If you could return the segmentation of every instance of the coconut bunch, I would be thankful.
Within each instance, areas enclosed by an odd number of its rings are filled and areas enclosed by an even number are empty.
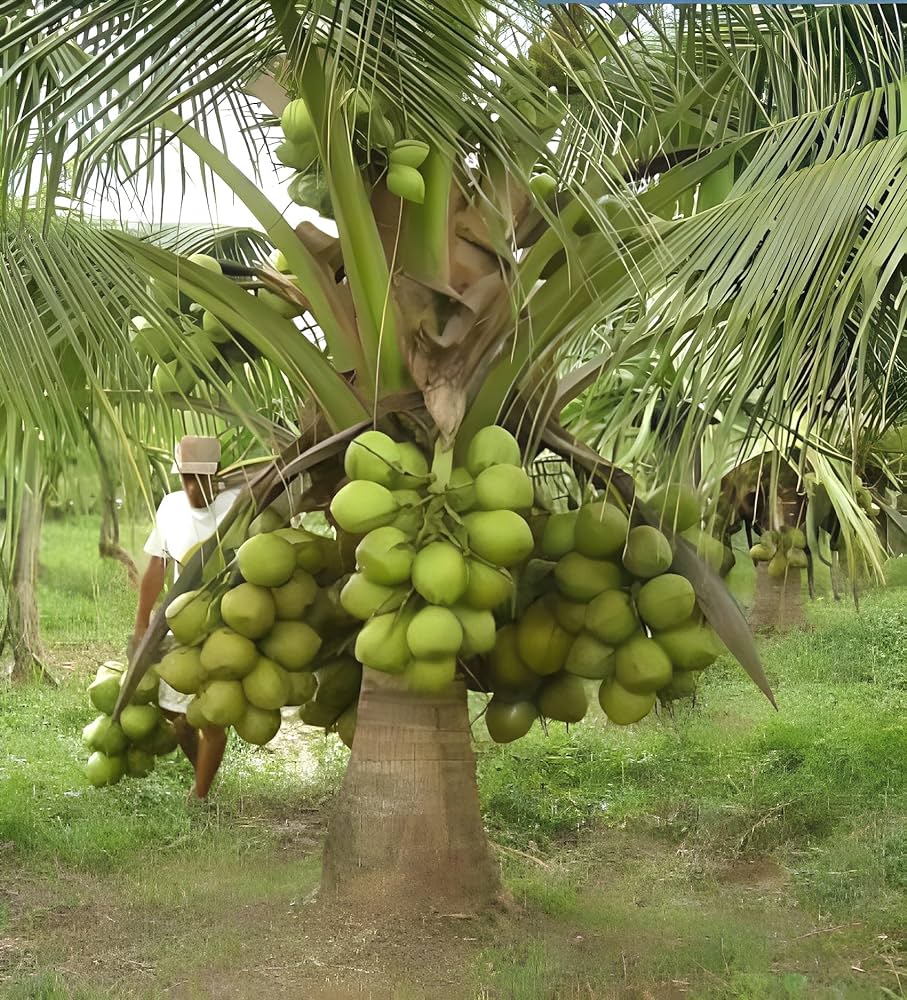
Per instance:
[[[760,537],[759,541],[750,548],[750,555],[755,562],[768,562],[768,574],[774,578],[783,578],[789,570],[806,568],[808,564],[807,556],[805,551],[806,539],[802,530],[798,527],[784,526],[778,531],[766,531]]]
[[[413,442],[396,442],[380,431],[366,431],[350,444],[343,460],[349,481],[336,494],[329,509],[340,530],[359,539],[355,549],[356,569],[343,586],[339,599],[344,609],[362,623],[355,638],[354,656],[365,667],[402,676],[411,691],[427,695],[443,691],[456,676],[459,665],[493,650],[497,622],[492,610],[507,603],[514,589],[510,568],[525,562],[535,544],[526,516],[533,506],[533,484],[521,465],[519,444],[504,428],[493,426],[480,429],[470,444],[464,465],[430,473],[427,457]]]
[[[550,514],[541,533],[538,552],[551,568],[546,587],[517,620],[499,629],[488,676],[493,695],[485,716],[489,732],[494,740],[505,743],[524,735],[537,717],[576,723],[588,712],[590,682],[595,682],[600,705],[610,720],[623,726],[640,720],[652,710],[658,697],[665,702],[693,694],[700,671],[713,662],[719,653],[718,641],[699,613],[693,588],[686,578],[670,571],[674,558],[668,538],[657,528],[646,525],[631,526],[625,511],[602,497],[575,510]],[[678,519],[678,506],[663,496],[652,504],[673,524],[700,520],[699,509]]]
[[[99,667],[95,678],[87,690],[93,707],[101,713],[83,729],[82,740],[91,753],[83,769],[88,781],[95,787],[114,784],[124,776],[145,777],[154,769],[156,757],[170,754],[178,745],[173,725],[164,717],[157,704],[158,677],[153,670],[144,676],[128,705],[122,711],[119,722],[114,722],[111,717],[119,694],[125,666],[117,661],[107,661]]]

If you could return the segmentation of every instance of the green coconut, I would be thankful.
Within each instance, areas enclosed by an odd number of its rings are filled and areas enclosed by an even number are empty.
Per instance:
[[[442,658],[424,659],[413,659],[406,666],[403,672],[403,677],[408,690],[413,693],[428,696],[440,694],[446,690],[456,677],[456,658],[451,656]]]
[[[239,634],[253,640],[260,639],[270,631],[276,619],[275,601],[269,588],[249,583],[243,583],[227,591],[221,599],[220,614],[225,624]],[[295,556],[292,563],[295,567]]]
[[[400,489],[410,489],[415,490],[424,486],[428,480],[429,470],[428,461],[419,447],[412,442],[404,441],[397,444],[399,456],[399,465],[403,471],[395,476],[395,488]]]
[[[749,554],[754,561],[758,562],[763,561],[767,562],[773,557],[776,551],[774,547],[769,547],[760,543],[755,543],[749,550]]]
[[[691,583],[685,577],[675,574],[667,573],[647,581],[640,589],[635,600],[641,619],[654,630],[671,628],[687,620],[693,612],[696,602],[696,595]]]
[[[285,140],[275,148],[275,154],[280,163],[297,171],[307,171],[317,155],[317,144],[313,141],[298,143]],[[289,270],[282,273],[289,273]]]
[[[310,669],[313,661],[321,646],[322,638],[309,624],[298,621],[277,621],[268,635],[258,642],[259,648],[266,657],[275,661],[286,670],[295,671]]]
[[[338,713],[342,712],[346,707],[358,699],[362,676],[362,666],[351,657],[345,656],[331,661],[318,669],[315,675],[317,679],[317,689],[314,697],[318,704],[333,709]]]
[[[430,605],[419,610],[412,618],[407,628],[406,639],[412,657],[416,659],[429,659],[455,656],[462,645],[464,634],[459,618],[446,607]]]
[[[621,590],[607,590],[596,596],[588,605],[585,622],[585,628],[604,643],[616,647],[631,637],[639,628],[638,618],[630,595]]]
[[[268,710],[249,704],[239,719],[235,721],[234,726],[237,735],[248,744],[263,746],[272,740],[277,734],[281,726],[282,718],[280,711],[276,709]]]
[[[599,703],[610,721],[620,725],[629,725],[639,721],[647,715],[655,705],[656,696],[654,692],[639,694],[628,691],[617,680],[611,679],[603,682],[599,691]]]
[[[560,593],[569,600],[585,604],[604,591],[619,588],[623,582],[623,572],[617,564],[609,561],[592,559],[577,552],[570,552],[557,561],[554,571],[555,582]]]
[[[199,647],[178,646],[166,653],[156,668],[157,674],[173,689],[183,694],[193,694],[197,692],[202,683],[205,672],[202,665]]]
[[[781,548],[787,551],[794,548],[804,549],[806,545],[806,538],[804,533],[799,527],[783,526],[780,533]]]
[[[569,600],[560,595],[556,595],[553,600],[552,607],[554,615],[560,626],[574,635],[584,630],[587,604]]]
[[[355,734],[357,719],[357,704],[354,704],[349,707],[339,716],[334,725],[334,731],[347,748],[352,749]]]
[[[807,568],[808,562],[806,551],[802,548],[792,547],[786,552],[787,564],[790,569],[800,569]]]
[[[315,127],[305,101],[300,98],[291,101],[285,106],[281,114],[280,123],[283,134],[290,142],[301,144],[311,142],[315,137]]]
[[[237,680],[214,680],[207,684],[199,696],[199,707],[204,716],[212,725],[223,727],[236,724],[243,716],[248,704],[244,695],[242,684]]]
[[[422,166],[430,151],[428,144],[420,140],[404,139],[396,143],[389,152],[389,162],[417,169]]]
[[[304,672],[286,673],[289,684],[289,692],[285,702],[286,706],[299,706],[310,700],[315,694],[317,683],[314,673]]]
[[[130,342],[135,351],[155,361],[167,361],[172,359],[174,355],[174,345],[170,335],[162,328],[152,323],[142,316],[136,316],[131,321]]]
[[[501,744],[512,742],[527,735],[538,715],[538,710],[533,702],[527,700],[512,702],[504,701],[496,695],[488,703],[484,718],[489,735],[494,742]]]
[[[454,605],[451,609],[459,621],[463,631],[463,639],[460,651],[462,656],[469,657],[490,652],[494,648],[496,640],[496,625],[494,617],[490,610],[478,610],[463,604]]]
[[[360,573],[351,575],[340,592],[340,603],[344,610],[355,618],[365,621],[377,614],[394,611],[401,606],[406,599],[408,591],[404,585],[394,588],[386,587],[373,583]]]
[[[471,476],[476,477],[484,470],[495,465],[505,465],[520,466],[522,462],[520,446],[514,437],[504,428],[497,425],[490,425],[480,429],[471,440],[467,449],[466,466]]]
[[[245,581],[263,588],[281,587],[290,580],[297,566],[297,558],[296,551],[290,542],[273,533],[262,533],[249,538],[239,547],[236,557],[239,569]]]
[[[553,513],[547,517],[541,538],[540,547],[542,555],[548,560],[558,560],[574,549],[575,545],[575,529],[579,511],[568,511],[563,513]]]
[[[467,531],[468,541],[471,551],[482,559],[499,566],[512,567],[525,560],[531,553],[534,547],[534,541],[531,530],[525,519],[512,510],[497,510],[495,511],[476,511],[468,514],[463,518]]]
[[[176,730],[172,723],[161,716],[154,732],[137,744],[138,748],[145,750],[157,756],[164,756],[173,752],[178,745],[178,738]]]
[[[300,720],[305,724],[322,728],[329,729],[334,725],[338,718],[337,712],[333,709],[319,704],[313,700],[306,703],[300,708],[299,715]]]
[[[271,589],[277,620],[299,620],[315,599],[317,592],[317,585],[314,579],[307,571],[297,568],[289,581],[282,586]]]
[[[510,465],[493,465],[480,472],[475,479],[476,502],[479,509],[487,511],[506,510],[520,511],[531,508],[534,500],[534,491],[531,479],[521,467]]]
[[[214,344],[222,344],[229,343],[233,338],[229,328],[213,313],[208,310],[204,310],[202,314],[202,328]]]
[[[245,636],[240,635],[228,627],[221,627],[214,630],[205,641],[201,648],[200,663],[208,676],[223,679],[240,679],[253,669],[258,658],[258,652],[253,642]]]
[[[120,690],[121,675],[109,673],[98,677],[89,685],[88,692],[91,703],[97,710],[107,715],[112,715]]]
[[[632,575],[640,579],[649,579],[667,571],[673,562],[673,553],[666,537],[656,528],[646,525],[631,528],[626,540],[626,547],[623,554],[623,565]]]
[[[386,175],[386,184],[389,192],[404,200],[417,204],[423,204],[425,196],[425,182],[418,170],[401,164],[392,164]]]
[[[471,557],[467,561],[468,581],[461,602],[476,610],[492,610],[509,600],[513,592],[513,578],[507,570],[489,565]]]
[[[108,715],[100,715],[83,729],[82,738],[85,745],[90,749],[99,751],[110,756],[118,754],[124,751],[128,743],[128,739],[118,723],[114,723]]]
[[[86,778],[93,787],[100,787],[115,784],[123,776],[125,768],[125,758],[119,755],[108,755],[100,751],[95,751],[89,757],[84,766],[84,773]]]
[[[657,692],[659,700],[665,703],[691,697],[695,692],[699,677],[699,671],[678,671],[672,676],[672,681]]]
[[[561,670],[573,641],[573,636],[558,624],[551,607],[551,602],[542,597],[527,608],[517,626],[517,648],[521,659],[538,675],[549,675]]]
[[[265,509],[253,519],[249,526],[248,533],[249,537],[260,534],[274,532],[284,528],[285,518],[277,511],[270,507]]]
[[[142,676],[138,681],[132,694],[129,700],[130,704],[134,704],[138,705],[157,701],[159,686],[159,678],[154,667],[150,667]],[[125,674],[121,678],[121,687],[125,678]]]
[[[252,671],[242,679],[243,692],[249,703],[261,709],[271,710],[279,708],[286,704],[290,694],[290,675],[278,663],[265,657],[260,657]]]
[[[788,564],[785,552],[780,548],[768,563],[767,572],[769,576],[775,579],[779,579],[785,577],[788,571]]]
[[[214,273],[223,274],[223,269],[219,262],[212,256],[204,253],[193,253],[188,256],[187,260],[201,267]]]
[[[604,643],[591,633],[583,631],[576,636],[565,661],[564,668],[567,672],[583,678],[602,680],[614,675],[615,666],[614,648]]]
[[[398,444],[381,431],[370,430],[362,433],[348,445],[344,458],[344,470],[349,480],[366,480],[390,488],[396,485],[399,477],[397,470],[401,465],[402,456]]]
[[[296,554],[296,563],[298,568],[312,574],[317,573],[323,569],[325,564],[323,545],[328,540],[299,528],[288,527],[276,530],[274,534],[291,543]]]
[[[408,536],[398,528],[391,526],[385,526],[374,529],[364,536],[356,548],[355,552],[358,569],[370,582],[391,588],[409,581],[415,555]]]
[[[390,490],[380,484],[367,480],[353,480],[341,488],[333,498],[330,505],[331,514],[341,529],[352,534],[363,534],[374,529],[391,523],[398,514],[398,504]]]
[[[596,502],[582,507],[577,514],[575,529],[575,548],[581,554],[589,558],[601,559],[616,555],[623,549],[628,537],[629,524],[626,515],[615,505],[605,502]]]
[[[120,714],[119,723],[127,739],[131,742],[137,742],[151,735],[157,727],[160,717],[160,710],[154,705],[127,705]]]
[[[131,747],[126,751],[125,758],[125,772],[132,777],[145,777],[153,771],[155,766],[155,754],[137,747]]]
[[[400,530],[409,538],[415,537],[424,524],[423,498],[416,490],[405,488],[391,490],[392,494],[398,505],[398,513],[391,525]]]
[[[529,181],[529,187],[531,192],[539,199],[545,201],[555,193],[558,186],[557,181],[554,176],[545,172],[533,174]]]
[[[212,724],[202,711],[200,695],[195,695],[186,706],[185,717],[187,724],[191,727],[197,729],[202,729],[206,728]]]
[[[615,657],[616,670],[615,675],[619,683],[628,691],[638,694],[653,692],[669,683],[672,678],[672,664],[668,656],[656,641],[638,633],[629,639],[618,648]]]
[[[393,612],[374,616],[362,627],[357,636],[355,644],[355,655],[357,660],[364,665],[380,671],[395,674],[402,672],[410,658],[406,635],[411,616],[404,613]]]
[[[163,394],[168,393],[185,395],[191,391],[198,381],[196,374],[191,368],[184,365],[178,360],[164,361],[156,365],[152,374],[151,386],[156,393]]]
[[[174,598],[166,608],[165,615],[170,629],[174,636],[180,643],[190,646],[202,641],[206,631],[205,627],[210,603],[210,597],[200,590],[190,590]]]
[[[703,530],[695,527],[684,531],[681,535],[693,545],[699,558],[712,568],[714,572],[718,573],[722,571],[729,549],[720,540]]]
[[[690,620],[673,628],[656,633],[653,638],[664,651],[676,670],[701,670],[713,663],[720,654],[721,649],[719,641],[713,630],[706,623],[696,620]]]
[[[476,503],[475,481],[467,469],[463,467],[454,467],[451,473],[445,493],[446,502],[454,512],[462,513],[472,509]]]
[[[489,656],[490,676],[490,686],[493,691],[506,697],[522,694],[530,697],[539,686],[539,676],[522,659],[519,652],[517,625],[508,623],[497,631],[495,645]]]
[[[588,701],[583,683],[578,677],[567,673],[560,673],[545,681],[535,701],[541,714],[547,718],[568,723],[580,722],[588,710]]]
[[[413,587],[429,603],[439,605],[451,605],[460,600],[466,590],[468,582],[467,564],[460,550],[449,542],[437,541],[428,544],[417,553],[412,564],[411,576]]]
[[[659,518],[659,525],[678,533],[698,525],[701,519],[702,507],[700,500],[694,488],[684,484],[667,484],[655,490],[646,501]]]

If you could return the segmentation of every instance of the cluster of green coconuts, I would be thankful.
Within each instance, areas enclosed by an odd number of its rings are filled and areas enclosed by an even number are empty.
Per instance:
[[[768,562],[767,573],[774,578],[782,578],[791,570],[807,568],[808,562],[805,550],[806,539],[802,530],[798,527],[784,526],[778,531],[770,530],[762,533],[758,542],[750,548],[750,555],[755,562]]]
[[[282,709],[299,706],[302,721],[335,729],[347,745],[351,742],[362,669],[353,657],[336,651],[323,641],[321,632],[330,626],[331,608],[325,609],[324,594],[316,578],[323,572],[334,543],[303,529],[260,524],[238,548],[235,559],[241,579],[215,598],[204,588],[179,595],[167,606],[166,617],[174,642],[153,670],[178,692],[193,696],[186,709],[186,721],[195,728],[232,726],[241,740],[260,746],[273,739],[282,725]]]
[[[100,714],[83,729],[82,739],[90,754],[83,770],[90,784],[98,787],[117,783],[124,776],[145,777],[154,769],[156,757],[170,754],[176,749],[177,741],[173,726],[164,716],[157,705],[158,682],[156,677],[150,675],[142,679],[131,701],[122,711],[118,723],[111,718],[118,697],[125,668],[119,661],[108,661],[100,666],[88,692],[91,703]]]

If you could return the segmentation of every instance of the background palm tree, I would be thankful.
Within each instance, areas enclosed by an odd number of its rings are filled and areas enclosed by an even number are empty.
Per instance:
[[[753,8],[704,6],[542,10],[533,3],[402,0],[141,3],[107,0],[85,6],[0,4],[16,17],[1,41],[0,117],[11,136],[0,155],[4,191],[0,235],[9,266],[0,281],[0,314],[16,320],[11,337],[37,361],[25,370],[14,354],[0,358],[0,385],[29,427],[76,418],[72,401],[44,394],[60,340],[71,346],[106,417],[124,429],[147,408],[166,410],[174,399],[246,425],[264,442],[280,431],[297,439],[247,492],[258,508],[279,496],[288,477],[304,476],[303,506],[319,507],[342,476],[337,457],[357,429],[375,420],[459,452],[477,429],[498,419],[516,430],[530,462],[544,445],[587,478],[604,480],[643,520],[652,517],[627,478],[559,425],[559,414],[596,379],[629,370],[627,390],[612,396],[602,426],[628,428],[652,419],[652,395],[670,451],[649,449],[659,480],[677,478],[691,465],[706,431],[715,455],[767,424],[788,429],[791,441],[815,443],[861,421],[869,385],[900,380],[899,352],[875,351],[883,326],[899,344],[900,220],[904,206],[903,31],[888,8]],[[462,693],[428,710],[366,673],[353,757],[326,852],[324,888],[374,897],[375,877],[464,905],[487,900],[496,888],[478,816]],[[266,263],[227,261],[222,274],[129,234],[76,222],[93,192],[129,185],[140,191],[158,179],[161,147],[173,143],[235,191],[282,254],[293,281]],[[301,99],[312,128],[304,142],[275,151],[295,168],[292,197],[334,216],[338,237],[291,225],[231,161],[218,125],[232,111],[246,124],[240,138],[267,167],[279,117],[290,99]],[[739,610],[684,539],[675,539],[679,562],[727,645],[767,690]],[[159,332],[158,366],[171,355],[194,372],[175,392],[147,391],[150,369],[126,334],[135,312],[149,318]],[[431,147],[421,173],[425,197],[398,198],[388,177],[388,149],[412,137]],[[200,350],[185,309],[190,299],[230,331],[230,343],[212,356]],[[130,668],[133,681],[146,668],[165,626],[161,615]],[[40,193],[43,219],[20,214]],[[54,216],[64,198],[73,213],[63,222]],[[282,314],[288,304],[305,317],[294,322]]]

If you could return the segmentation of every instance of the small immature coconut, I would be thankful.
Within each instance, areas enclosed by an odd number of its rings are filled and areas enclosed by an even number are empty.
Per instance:
[[[581,554],[590,558],[601,559],[616,555],[622,550],[627,540],[629,525],[626,515],[615,505],[605,502],[597,502],[582,507],[578,513],[575,528],[575,548]]]
[[[386,587],[373,583],[360,573],[356,573],[349,578],[340,592],[340,603],[344,610],[354,618],[365,621],[374,615],[393,611],[400,607],[406,599],[408,591],[407,586]]]
[[[775,555],[775,547],[770,548],[760,543],[755,543],[749,550],[749,554],[753,560],[757,562],[764,561],[768,561]]]
[[[357,660],[365,666],[388,673],[397,674],[402,672],[410,658],[410,651],[406,639],[406,635],[411,616],[404,613],[395,612],[375,616],[368,621],[358,633],[355,644],[355,655]]]
[[[513,579],[506,569],[492,566],[471,557],[467,560],[468,582],[462,598],[463,603],[476,610],[493,610],[509,599],[513,592]]]
[[[439,605],[452,605],[462,597],[467,587],[468,581],[467,565],[459,548],[447,542],[437,541],[428,544],[417,553],[412,564],[411,577],[414,588],[428,603]]]
[[[245,581],[263,588],[280,587],[289,581],[297,567],[297,554],[292,544],[274,533],[263,533],[248,538],[239,548],[236,556],[239,569]]]
[[[591,559],[576,552],[569,552],[557,562],[554,572],[555,581],[558,589],[565,598],[575,602],[586,603],[602,592],[620,587],[623,581],[623,572],[617,564],[608,561]]]
[[[560,673],[545,681],[535,701],[541,714],[550,719],[567,723],[576,723],[582,720],[588,710],[588,701],[583,683],[578,677],[567,673]]]
[[[241,635],[253,640],[260,639],[268,633],[274,624],[276,617],[276,605],[270,589],[250,583],[243,583],[227,591],[221,600],[220,613],[225,624]],[[292,555],[292,564],[295,566],[295,555]],[[292,554],[292,550],[288,545],[288,552]]]
[[[282,717],[279,710],[268,710],[249,704],[240,718],[233,724],[238,736],[249,744],[261,746],[271,741],[279,730],[282,722]]]
[[[146,705],[127,705],[121,712],[119,723],[127,739],[132,743],[140,741],[151,735],[156,729],[161,716],[158,706],[144,704]]]
[[[782,578],[786,576],[788,569],[788,563],[786,555],[783,549],[779,549],[768,563],[767,571],[769,576],[776,579]]]
[[[487,468],[477,475],[475,482],[476,499],[478,508],[485,511],[506,510],[518,511],[532,508],[534,493],[531,479],[521,467],[510,465],[495,465]]]
[[[678,533],[699,524],[701,519],[701,504],[694,487],[683,484],[669,484],[660,487],[651,494],[646,502],[659,516],[659,525]]]
[[[88,692],[91,703],[97,710],[107,715],[112,715],[120,690],[121,675],[110,673],[102,674],[99,670],[99,676],[89,685]]]
[[[320,635],[306,623],[297,621],[276,621],[269,634],[259,641],[259,648],[265,657],[274,660],[287,671],[296,671],[311,669],[312,662],[320,649],[322,640]]]
[[[317,683],[314,673],[305,672],[291,672],[286,674],[289,682],[289,692],[285,702],[285,706],[298,706],[310,700],[315,694]]]
[[[167,653],[156,667],[157,675],[175,690],[183,694],[193,694],[198,691],[202,683],[205,673],[201,662],[200,647],[178,646]]]
[[[647,581],[637,593],[636,603],[641,619],[654,630],[671,628],[687,620],[693,612],[696,601],[695,592],[690,582],[684,577],[676,574],[667,573]]]
[[[425,196],[425,181],[417,169],[400,164],[391,164],[386,176],[386,184],[389,192],[404,200],[417,204],[423,204]]]
[[[305,101],[301,98],[290,101],[284,108],[281,114],[281,128],[285,137],[291,142],[299,144],[307,143],[315,138],[315,127]]]
[[[307,571],[297,568],[290,580],[283,586],[271,589],[271,594],[274,601],[277,620],[299,620],[315,599],[317,592],[317,585],[313,577]]]
[[[285,705],[290,694],[290,675],[275,662],[262,656],[252,671],[243,678],[242,685],[245,696],[251,705],[268,710],[277,709]]]
[[[564,666],[567,672],[583,678],[602,680],[614,675],[615,666],[615,651],[613,647],[606,644],[590,633],[585,631],[577,635],[568,653]]]
[[[381,431],[371,430],[358,435],[348,446],[344,458],[344,469],[349,480],[367,480],[389,488],[397,485],[398,474],[395,468],[401,464],[401,455],[399,445]]]
[[[406,634],[407,643],[412,656],[417,659],[429,659],[455,656],[459,650],[463,640],[463,629],[457,617],[449,608],[429,605],[416,612],[409,623]]]
[[[588,605],[585,622],[586,629],[607,645],[618,646],[625,641],[638,630],[639,624],[632,600],[626,592],[617,590],[607,590],[596,596]]]
[[[417,169],[422,166],[430,151],[428,144],[420,140],[408,139],[403,139],[394,144],[389,153],[388,158],[390,163]]]
[[[490,737],[494,742],[502,744],[509,743],[526,735],[529,731],[538,715],[538,710],[531,700],[508,702],[495,695],[489,702],[484,716],[484,720]]]
[[[123,756],[117,755],[108,755],[96,750],[90,756],[84,766],[84,773],[91,786],[98,787],[115,784],[123,775],[125,767],[125,760]]]
[[[577,634],[584,629],[587,604],[569,600],[558,594],[554,599],[552,606],[555,617],[560,625],[570,633]]]
[[[201,590],[191,590],[175,597],[166,608],[165,615],[169,628],[179,643],[190,646],[202,641],[205,636],[205,626],[211,599]]]
[[[242,718],[248,704],[244,695],[242,685],[238,680],[214,680],[207,685],[199,696],[199,707],[204,716],[212,725],[219,726],[233,725]]]
[[[500,693],[506,697],[514,694],[525,693],[531,696],[539,684],[539,676],[522,659],[519,653],[518,644],[517,626],[509,623],[497,631],[495,646],[489,657],[491,686],[496,696]]]
[[[521,450],[517,441],[506,429],[497,425],[490,425],[480,429],[474,436],[467,449],[466,467],[474,478],[487,468],[500,464],[518,466],[522,464]]]
[[[612,679],[603,682],[599,691],[599,700],[601,707],[611,722],[620,725],[628,725],[639,721],[647,715],[655,705],[656,697],[654,692],[638,694],[629,691],[616,680]]]
[[[392,587],[403,583],[409,580],[415,554],[407,535],[397,528],[390,525],[374,529],[364,536],[355,550],[358,569],[369,581],[383,586]]]
[[[333,498],[330,505],[330,511],[334,519],[341,529],[352,534],[363,534],[378,527],[390,524],[398,514],[398,504],[392,493],[385,487],[369,480],[353,480],[341,488]]]
[[[558,560],[574,549],[575,545],[575,533],[578,511],[569,511],[562,513],[554,513],[548,516],[542,534],[540,545],[542,555],[548,560]]]
[[[616,678],[626,690],[638,694],[653,692],[669,683],[672,678],[672,664],[664,650],[653,640],[643,635],[635,635],[619,647],[616,654]]]
[[[490,610],[478,610],[463,604],[452,606],[451,610],[456,616],[459,621],[463,631],[463,639],[460,651],[462,656],[469,657],[490,652],[494,648],[496,641],[496,625],[494,617]]]
[[[468,540],[471,551],[483,559],[498,566],[512,567],[526,559],[531,553],[534,546],[534,540],[528,524],[523,517],[511,510],[497,510],[495,511],[475,511],[466,515],[463,520],[467,530]]]
[[[649,579],[667,571],[673,562],[673,554],[667,538],[656,528],[646,525],[641,525],[631,529],[627,537],[626,545],[623,555],[623,565],[634,576],[640,579]]]
[[[224,679],[240,679],[253,669],[258,658],[258,652],[254,644],[250,639],[239,634],[227,627],[219,627],[212,632],[201,647],[200,662],[207,676]]]
[[[717,637],[711,628],[703,622],[692,620],[673,628],[656,633],[653,638],[665,652],[677,670],[701,670],[713,663],[720,653],[720,646]]]
[[[541,598],[527,608],[517,626],[517,648],[521,659],[538,675],[550,675],[562,669],[574,637],[560,626],[553,614],[550,601]]]

